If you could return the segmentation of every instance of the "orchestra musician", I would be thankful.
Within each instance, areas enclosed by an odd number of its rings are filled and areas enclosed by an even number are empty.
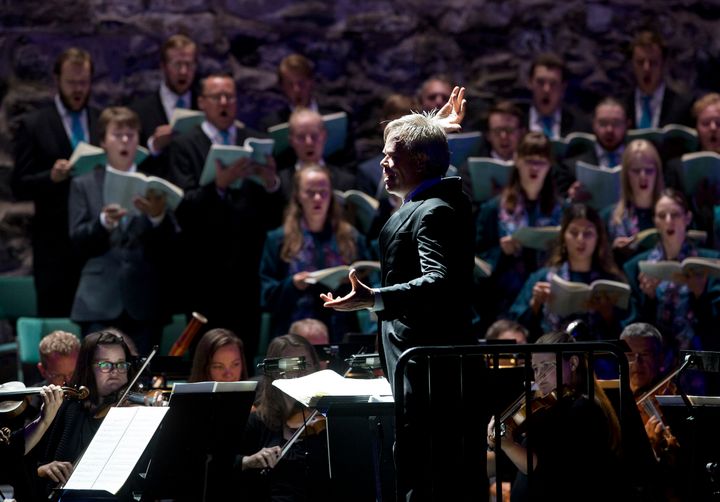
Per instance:
[[[628,325],[619,337],[629,345],[630,352],[626,353],[629,362],[630,388],[638,404],[644,427],[660,469],[659,483],[668,500],[679,500],[680,484],[676,481],[681,478],[678,463],[680,453],[680,444],[666,423],[655,396],[678,393],[676,387],[672,379],[657,389],[654,388],[664,380],[663,361],[663,338],[659,331],[650,324],[639,322]]]
[[[10,413],[0,413],[0,483],[7,483],[13,486],[15,497],[21,500],[30,500],[32,496],[28,492],[27,476],[22,471],[23,456],[29,454],[38,443],[51,425],[63,401],[63,391],[61,387],[51,384],[41,388],[39,394],[42,403],[39,415],[24,427],[14,431],[5,426],[11,423]],[[4,497],[1,491],[0,497]],[[4,400],[1,404],[6,404]]]
[[[588,370],[586,357],[579,353],[563,352],[561,374],[563,389],[557,390],[557,361],[555,353],[534,353],[531,358],[538,398],[554,397],[526,417],[524,436],[515,435],[513,423],[507,423],[508,434],[500,439],[500,449],[519,470],[512,487],[512,501],[537,500],[568,501],[582,499],[586,501],[606,501],[623,493],[619,469],[620,428],[618,418],[604,393]],[[564,332],[553,332],[541,336],[536,343],[547,344],[574,342],[574,337]],[[488,424],[488,445],[493,449],[497,445],[494,418]],[[496,452],[488,452],[488,476],[495,476]],[[532,451],[532,478],[528,480],[527,447]],[[588,398],[589,385],[594,385],[594,401]]]
[[[312,412],[271,384],[276,378],[292,378],[309,375],[319,369],[319,360],[313,347],[306,339],[298,335],[283,335],[272,340],[267,351],[267,358],[278,358],[305,357],[306,369],[267,374],[261,381],[255,410],[250,414],[243,442],[244,456],[239,460],[243,488],[248,490],[247,500],[259,501],[304,500],[328,500],[329,493],[328,484],[327,446],[323,418],[309,425],[301,439],[295,442],[283,458],[279,458],[281,448],[303,422]]]
[[[230,382],[248,380],[248,374],[243,341],[231,331],[221,328],[216,328],[206,332],[200,340],[195,350],[189,382],[214,381]]]
[[[134,371],[131,362],[132,356],[122,334],[113,328],[89,334],[83,339],[72,384],[78,386],[86,386],[90,393],[88,399],[81,401],[66,400],[60,408],[50,430],[37,447],[33,460],[37,461],[38,495],[34,498],[39,498],[42,491],[58,483],[66,483],[79,456],[89,444],[100,426],[108,409],[118,401],[128,382],[132,380]]]

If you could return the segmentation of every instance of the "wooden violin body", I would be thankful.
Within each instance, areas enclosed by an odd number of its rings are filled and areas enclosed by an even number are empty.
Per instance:
[[[42,391],[42,387],[26,387],[23,382],[13,381],[0,385],[0,415],[12,417],[17,416],[24,411],[27,403],[26,398],[30,396],[37,395]],[[89,394],[87,387],[82,386],[77,389],[76,388],[63,386],[62,389],[65,397],[82,400],[88,398]]]

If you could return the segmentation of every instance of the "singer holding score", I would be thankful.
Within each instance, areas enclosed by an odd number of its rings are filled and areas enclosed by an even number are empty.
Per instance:
[[[344,311],[371,309],[377,312],[381,325],[380,353],[385,373],[392,386],[398,358],[408,348],[423,345],[472,344],[471,330],[472,310],[471,303],[474,261],[474,227],[470,200],[463,192],[460,177],[443,177],[449,166],[448,132],[458,132],[465,112],[464,88],[455,87],[447,103],[437,112],[407,115],[390,122],[384,130],[384,157],[381,162],[386,191],[403,199],[402,205],[389,219],[381,231],[379,238],[381,265],[381,287],[373,290],[361,282],[353,269],[349,275],[353,291],[337,299],[330,293],[321,295],[326,307]],[[427,488],[422,486],[432,474],[424,452],[410,439],[406,445],[396,445],[395,454],[398,473],[412,485],[407,495],[422,497]],[[409,378],[404,377],[404,391],[409,409],[413,398],[423,396],[419,373],[411,391]],[[416,423],[409,427],[407,437],[416,437],[423,434],[423,425]],[[462,493],[462,487],[448,487]],[[448,500],[453,499],[454,492],[449,492]]]

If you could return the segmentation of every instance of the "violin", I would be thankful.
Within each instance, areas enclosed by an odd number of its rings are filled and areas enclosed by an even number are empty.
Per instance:
[[[670,431],[666,424],[665,419],[660,409],[656,396],[664,394],[669,388],[674,387],[671,380],[680,372],[681,368],[669,374],[651,389],[636,400],[637,406],[644,424],[647,424],[650,418],[655,417],[661,427],[662,440],[667,447],[679,447],[679,443],[675,437]],[[652,448],[655,449],[655,444]]]
[[[27,405],[27,397],[40,394],[42,387],[26,387],[23,382],[13,381],[0,385],[0,415],[4,415],[11,418],[20,415],[25,409]],[[63,386],[61,388],[65,397],[74,399],[83,400],[89,398],[89,391],[87,387],[81,386],[78,388]]]
[[[499,420],[501,437],[504,437],[508,433],[518,434],[524,432],[527,418],[541,410],[550,408],[557,403],[557,393],[554,391],[549,394],[543,396],[536,393],[527,403],[526,393],[522,393],[501,415]]]
[[[316,408],[306,419],[302,409],[290,416],[284,425],[291,429],[295,429],[295,431],[282,448],[277,459],[278,462],[285,456],[297,440],[302,436],[318,435],[326,430],[326,418],[318,412]],[[261,471],[263,474],[267,474],[270,470],[266,468]]]
[[[298,431],[306,436],[318,435],[326,429],[326,419],[323,415],[319,414],[318,410],[314,410],[309,416],[305,416],[304,410],[299,410],[288,418],[285,423],[285,426],[292,431],[294,431],[293,436],[298,433]],[[292,440],[292,436],[289,440]]]

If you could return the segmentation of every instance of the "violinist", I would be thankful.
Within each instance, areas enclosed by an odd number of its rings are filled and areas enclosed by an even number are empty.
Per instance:
[[[26,475],[21,471],[22,457],[30,452],[41,439],[52,423],[63,401],[63,392],[60,386],[51,385],[43,386],[39,394],[42,401],[39,415],[31,422],[27,424],[24,428],[13,431],[8,427],[4,415],[0,414],[0,484],[7,483],[13,486],[16,497],[22,500],[30,500],[30,495],[25,493],[29,490],[26,484]]]
[[[71,383],[78,386],[82,385],[87,387],[90,393],[89,398],[83,401],[74,401],[68,400],[64,402],[49,432],[38,447],[34,458],[37,462],[38,490],[46,489],[58,483],[65,483],[71,474],[75,462],[88,445],[99,428],[108,409],[117,402],[127,384],[133,377],[132,356],[122,334],[118,330],[109,329],[90,334],[82,340],[77,367]]]
[[[623,331],[619,339],[626,341],[631,350],[627,355],[629,363],[630,377],[630,387],[636,399],[640,398],[650,391],[662,380],[663,342],[662,336],[656,328],[646,323],[634,323],[627,326]],[[663,423],[655,395],[676,394],[676,386],[670,381],[655,392],[648,398],[648,403],[640,406],[641,413],[646,431],[657,460],[661,463],[674,464],[678,453],[679,444],[667,425]]]
[[[245,456],[241,458],[242,483],[249,491],[247,500],[311,500],[318,501],[328,499],[328,471],[325,433],[322,429],[322,419],[312,424],[280,460],[280,449],[292,436],[295,431],[312,412],[273,386],[272,382],[278,378],[295,378],[315,372],[319,366],[319,360],[313,347],[306,339],[298,335],[283,335],[272,340],[267,351],[267,358],[305,357],[306,369],[265,375],[260,384],[256,409],[250,414],[243,442]]]
[[[583,354],[564,352],[561,361],[562,389],[557,393],[557,361],[554,353],[536,353],[532,355],[532,364],[538,396],[545,398],[546,406],[531,413],[524,423],[526,428],[523,435],[514,434],[512,422],[507,422],[508,434],[500,440],[501,450],[518,469],[511,495],[513,501],[536,500],[568,501],[572,500],[607,501],[623,492],[619,485],[618,454],[620,442],[619,422],[606,396],[588,373],[586,359]],[[536,342],[543,344],[574,342],[573,337],[563,331],[542,335]],[[488,426],[488,445],[492,448],[496,447],[494,418]],[[492,452],[488,455],[488,476],[495,475],[495,458]],[[532,450],[532,477],[528,479],[527,447]],[[594,385],[594,401],[588,398],[589,385]]]
[[[198,343],[195,352],[189,382],[213,381],[232,382],[248,379],[248,374],[243,341],[231,331],[220,327],[206,332]]]

